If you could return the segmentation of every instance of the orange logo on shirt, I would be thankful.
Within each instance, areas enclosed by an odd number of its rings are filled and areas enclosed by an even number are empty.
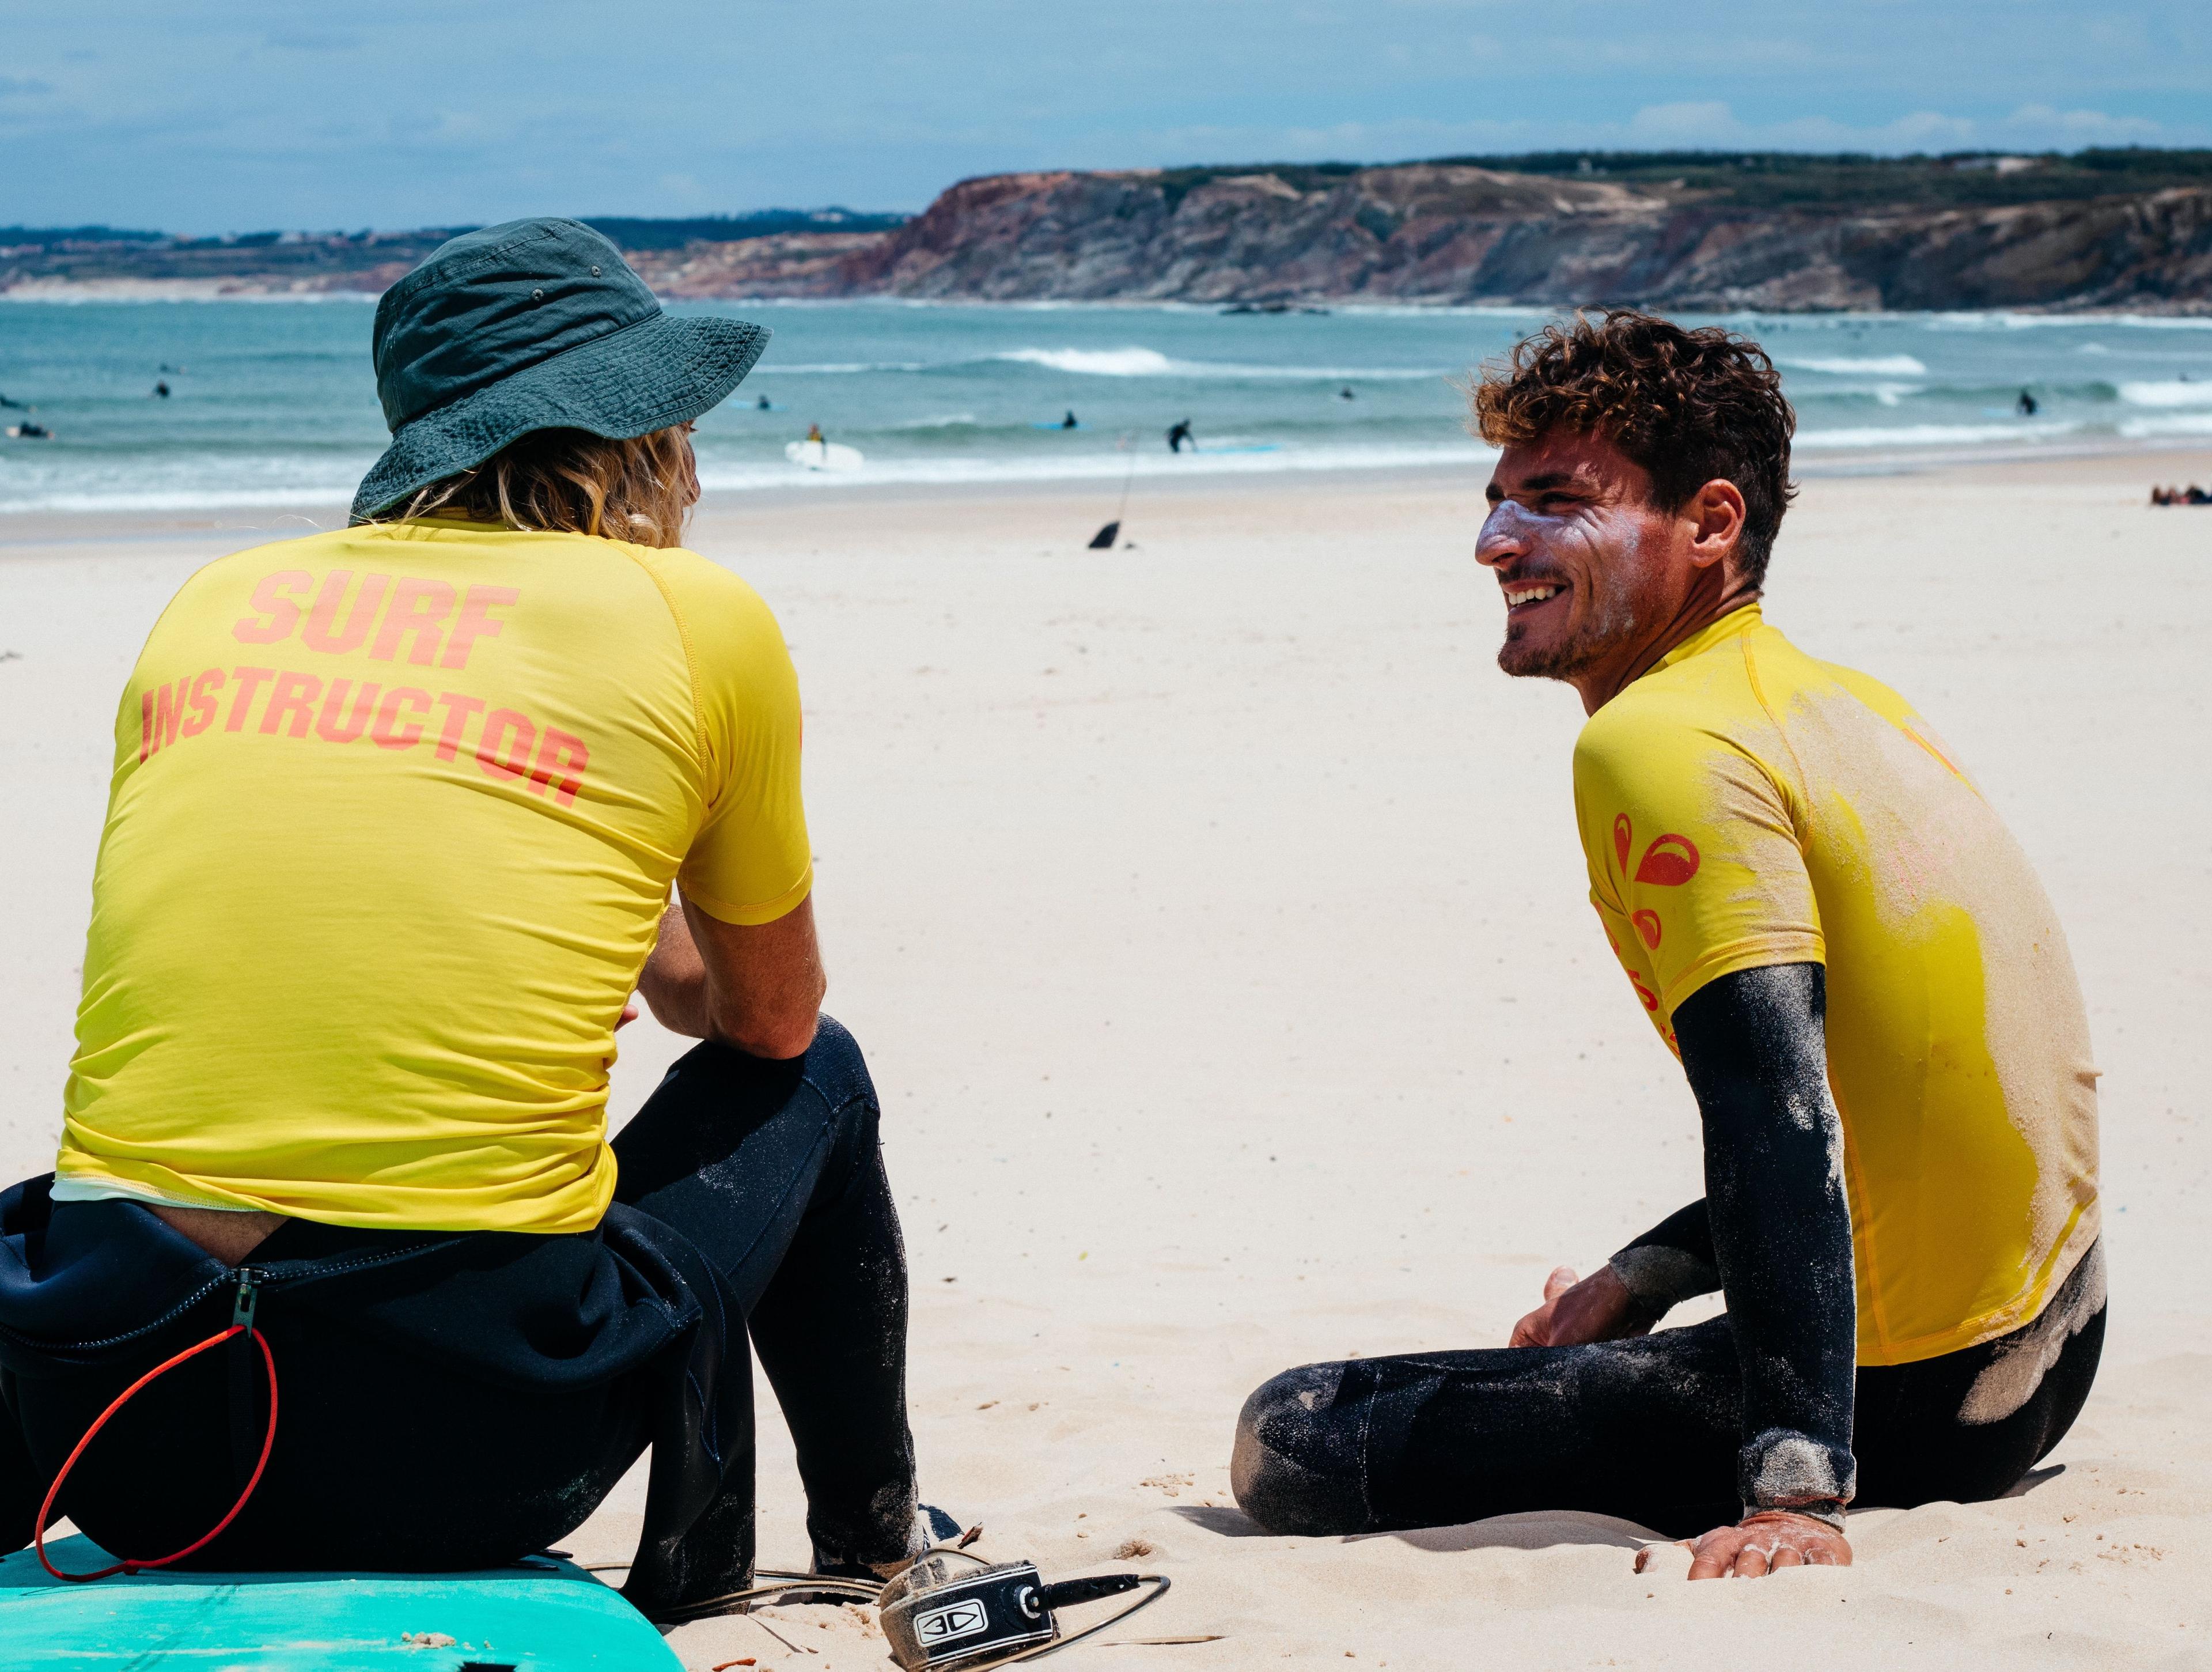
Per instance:
[[[1696,876],[1701,860],[1698,849],[1687,837],[1668,833],[1655,838],[1644,854],[1635,875],[1636,882],[1662,886],[1681,886]]]
[[[1695,878],[1700,864],[1699,850],[1688,837],[1669,832],[1654,838],[1645,849],[1633,875],[1635,883],[1663,887],[1680,887]],[[1632,823],[1626,812],[1616,816],[1612,832],[1617,869],[1626,877],[1634,842]],[[1663,923],[1656,911],[1648,908],[1633,911],[1630,920],[1647,949],[1656,950],[1663,937]],[[1656,1000],[1638,980],[1638,991],[1650,1010],[1657,1011]]]

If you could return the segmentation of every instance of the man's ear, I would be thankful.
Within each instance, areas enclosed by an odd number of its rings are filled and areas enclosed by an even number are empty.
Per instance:
[[[1740,543],[1746,519],[1746,504],[1742,493],[1732,481],[1717,477],[1704,484],[1684,508],[1682,515],[1694,525],[1689,553],[1693,564],[1703,568],[1720,562],[1735,550]]]

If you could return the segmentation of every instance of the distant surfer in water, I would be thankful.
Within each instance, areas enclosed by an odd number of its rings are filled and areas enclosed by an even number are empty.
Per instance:
[[[1076,416],[1071,409],[1067,410],[1060,428],[1065,430],[1075,429],[1080,427]]]
[[[568,1535],[651,1447],[641,1541],[624,1592],[658,1619],[728,1610],[754,1571],[752,1353],[764,1365],[796,1443],[815,1570],[881,1582],[954,1528],[918,1505],[904,1389],[908,1282],[868,1068],[852,1035],[823,1015],[796,677],[775,617],[744,582],[680,544],[699,489],[690,431],[750,369],[769,333],[731,318],[670,318],[607,240],[571,221],[489,227],[448,242],[379,304],[374,348],[393,442],[360,486],[350,527],[234,555],[198,571],[160,617],[124,696],[57,1170],[0,1194],[0,1549],[19,1549],[70,1450],[134,1377],[246,1317],[253,1330],[142,1390],[67,1475],[58,1509],[118,1557],[164,1558],[216,1526],[247,1475],[281,1394],[267,1471],[194,1566],[222,1569],[460,1571],[508,1565]],[[610,1145],[607,1073],[634,991],[690,1049]],[[515,283],[542,285],[544,307],[505,307]]]
[[[1768,356],[1744,339],[1628,311],[1549,327],[1486,372],[1474,400],[1480,434],[1501,450],[1475,554],[1503,591],[1505,672],[1571,684],[1589,716],[1573,752],[1574,800],[1591,901],[1644,1012],[1681,1064],[1701,1116],[1706,1195],[1634,1239],[1587,1279],[1559,1268],[1504,1347],[1307,1365],[1255,1391],[1239,1420],[1231,1477],[1239,1505],[1269,1532],[1333,1537],[1553,1509],[1598,1512],[1695,1540],[1692,1579],[1850,1562],[1846,1509],[1992,1499],[2012,1489],[2067,1432],[2091,1389],[2105,1328],[2094,1081],[2085,1010],[2055,913],[2023,853],[1924,718],[1884,685],[1800,652],[1761,616],[1763,575],[1788,502],[1792,413]],[[1686,1328],[1657,1328],[1671,1307],[1718,1290],[1727,1314]],[[1542,1049],[1564,1050],[1576,1024],[1559,1013],[1537,1018]]]
[[[1196,447],[1190,421],[1187,418],[1171,427],[1167,433],[1167,441],[1171,451],[1179,453],[1188,443],[1194,452]]]
[[[2020,393],[2016,404],[2016,410],[2021,416],[2030,417],[2036,416],[2039,410],[2039,403],[2030,391],[2024,389]]]
[[[811,424],[805,440],[808,443],[819,444],[827,447],[826,440],[820,426],[817,423]]]

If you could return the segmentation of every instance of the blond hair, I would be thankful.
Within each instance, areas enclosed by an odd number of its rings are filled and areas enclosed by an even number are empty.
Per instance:
[[[442,514],[533,531],[574,532],[663,548],[678,545],[698,488],[688,423],[631,439],[609,439],[574,429],[545,429],[526,435],[481,465],[420,489],[399,510],[402,520]]]

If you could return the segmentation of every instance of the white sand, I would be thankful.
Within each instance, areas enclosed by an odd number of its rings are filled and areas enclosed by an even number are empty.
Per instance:
[[[926,1495],[987,1528],[983,1554],[1036,1559],[1052,1575],[1130,1564],[1172,1574],[1173,1595],[1109,1639],[1223,1634],[1206,1645],[1073,1651],[1115,1669],[1310,1664],[1701,1667],[1826,1654],[1880,1665],[2209,1665],[2212,1280],[2204,1254],[2211,804],[2203,673],[2212,628],[2212,511],[2147,509],[2142,490],[2184,464],[2170,457],[1809,483],[1774,562],[1769,615],[1807,648],[1898,684],[1960,751],[2038,864],[2073,938],[2104,1080],[2112,1334],[2095,1396],[2050,1464],[2008,1501],[1854,1517],[1855,1568],[1688,1587],[1680,1552],[1634,1576],[1635,1528],[1565,1514],[1346,1541],[1255,1537],[1225,1489],[1231,1425],[1246,1392],[1275,1370],[1321,1358],[1499,1343],[1556,1260],[1587,1266],[1699,1190],[1695,1111],[1584,904],[1566,772],[1579,707],[1565,687],[1507,681],[1492,666],[1501,608],[1470,560],[1481,483],[1437,476],[1229,484],[1139,496],[1127,520],[1138,551],[1081,550],[1110,507],[1090,492],[723,500],[694,542],[758,584],[786,623],[808,696],[808,790],[835,1012],[870,1053],[913,1262],[912,1401]],[[264,515],[258,532],[63,520],[1,521],[0,812],[0,1173],[40,1170],[52,1152],[116,695],[156,610],[196,562],[286,529]],[[678,1632],[686,1665],[887,1666],[860,1618],[840,1609],[787,1608]],[[771,1396],[763,1385],[762,1560],[803,1566],[801,1504]],[[679,1046],[644,1022],[625,1034],[615,1104],[626,1116]],[[587,1560],[626,1556],[642,1494],[635,1479],[569,1542]]]

